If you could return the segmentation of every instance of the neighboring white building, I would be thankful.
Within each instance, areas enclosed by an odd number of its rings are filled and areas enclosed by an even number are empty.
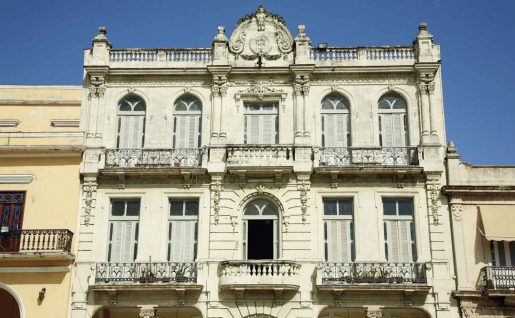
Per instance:
[[[283,18],[262,8],[240,19],[229,40],[220,26],[210,49],[113,49],[102,27],[84,56],[85,69],[82,123],[86,136],[86,148],[82,165],[82,204],[72,305],[72,318],[161,317],[255,317],[300,318],[458,317],[458,306],[450,293],[456,288],[447,197],[439,192],[446,183],[444,160],[445,137],[439,45],[435,45],[426,25],[421,24],[413,45],[373,47],[313,47],[303,25],[293,38]]]

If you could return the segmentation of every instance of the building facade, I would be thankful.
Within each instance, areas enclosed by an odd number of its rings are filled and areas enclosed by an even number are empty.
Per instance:
[[[375,47],[334,47],[321,44],[314,48],[304,26],[300,24],[294,37],[282,17],[259,7],[257,11],[240,19],[229,38],[220,26],[209,49],[113,49],[103,27],[83,54],[85,71],[81,123],[86,136],[84,157],[81,166],[81,205],[71,311],[73,318],[160,317],[349,317],[458,317],[458,308],[451,293],[455,288],[454,260],[451,248],[451,227],[446,197],[439,190],[445,184],[445,136],[439,47],[423,23],[412,45]]]
[[[459,304],[463,317],[510,317],[515,315],[515,174],[515,167],[483,166],[475,166],[461,161],[452,142],[447,149],[447,163],[448,183],[443,190],[449,197],[452,219],[453,239],[453,248],[455,252],[457,279],[457,286],[453,294],[459,300]]]
[[[8,318],[45,317],[65,317],[70,316],[71,272],[76,246],[73,234],[77,226],[77,212],[79,207],[80,179],[79,168],[82,157],[83,135],[79,130],[80,107],[82,91],[81,86],[15,86],[1,85],[0,90],[0,316]]]

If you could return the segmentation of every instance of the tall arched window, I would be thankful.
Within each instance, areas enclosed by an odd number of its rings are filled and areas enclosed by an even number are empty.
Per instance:
[[[146,106],[145,103],[140,97],[134,95],[130,95],[125,97],[120,101],[118,106],[117,127],[117,148],[122,149],[136,149],[144,147],[145,123]]]
[[[174,108],[173,131],[173,148],[199,148],[201,144],[201,130],[202,122],[201,124],[202,104],[199,99],[191,95],[184,95],[175,102]]]
[[[346,98],[339,94],[334,93],[327,96],[322,100],[321,107],[322,140],[322,147],[347,147],[351,145],[349,103]]]
[[[249,260],[277,259],[279,251],[278,215],[278,211],[276,207],[271,201],[264,199],[255,199],[247,204],[244,210],[243,221],[243,237],[244,257]]]
[[[378,103],[379,125],[379,139],[381,147],[401,147],[408,146],[408,130],[407,109],[407,105],[404,99],[397,95],[392,93],[381,96]]]

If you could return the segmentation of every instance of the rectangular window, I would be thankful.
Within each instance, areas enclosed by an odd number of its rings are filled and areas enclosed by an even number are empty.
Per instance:
[[[380,142],[381,147],[403,147],[407,145],[407,121],[405,113],[383,113],[379,115]]]
[[[26,194],[25,192],[3,191],[0,194],[0,251],[9,252],[15,252],[19,250],[20,242],[20,231],[22,228],[24,205]]]
[[[118,124],[117,149],[138,149],[142,148],[144,144],[145,126],[145,117],[143,112],[143,115],[118,115]]]
[[[503,267],[508,266],[515,266],[515,242],[497,241],[490,241],[490,250],[491,260],[492,266],[498,266]]]
[[[383,199],[383,209],[385,248],[386,258],[388,262],[397,263],[406,263],[416,261],[417,257],[415,239],[415,230],[413,218],[414,214],[413,207],[413,200],[409,198],[404,199]]]
[[[121,263],[127,263],[132,262],[137,258],[139,229],[140,199],[130,199],[128,200],[111,200],[111,212],[109,224],[109,234],[108,255],[108,262]]]
[[[279,141],[279,128],[278,107],[278,103],[245,103],[244,124],[244,144],[277,144]]]
[[[178,200],[174,199],[170,201],[170,210],[168,226],[167,260],[173,262],[192,262],[196,259],[197,253],[198,223],[199,203],[198,199],[184,199]]]
[[[329,262],[349,263],[355,260],[354,238],[353,213],[353,203],[352,199],[323,199],[324,215],[324,242],[325,260]]]

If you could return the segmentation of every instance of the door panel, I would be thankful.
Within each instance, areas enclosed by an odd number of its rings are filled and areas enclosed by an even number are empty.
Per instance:
[[[274,220],[248,220],[247,247],[247,259],[251,260],[255,260],[274,259]]]
[[[19,250],[20,238],[20,231],[22,228],[23,217],[25,196],[25,192],[0,192],[0,227],[5,228],[6,232],[0,234],[0,252],[15,252]]]

